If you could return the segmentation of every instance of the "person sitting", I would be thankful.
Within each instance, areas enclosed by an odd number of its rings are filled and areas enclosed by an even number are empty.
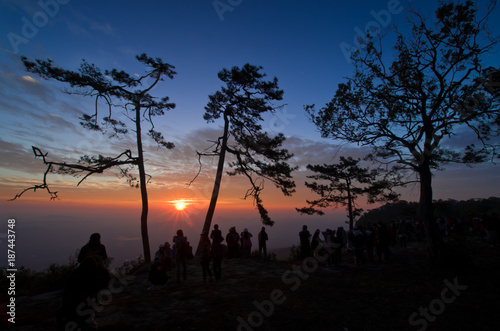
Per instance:
[[[155,255],[153,262],[150,267],[149,280],[152,284],[147,290],[154,290],[158,286],[165,286],[167,282],[168,278],[167,271],[167,265],[166,261],[165,248],[164,244],[161,244],[158,250]]]

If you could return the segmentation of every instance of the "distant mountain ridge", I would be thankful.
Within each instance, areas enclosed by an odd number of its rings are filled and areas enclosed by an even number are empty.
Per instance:
[[[451,199],[445,200],[440,199],[433,202],[434,212],[435,217],[439,217],[455,219],[467,219],[473,217],[480,217],[482,218],[495,216],[500,216],[500,198],[494,197],[489,198],[462,200],[459,201]],[[388,223],[403,220],[414,220],[418,218],[418,202],[410,202],[403,200],[393,203],[388,203],[380,207],[365,212],[358,220],[356,224],[363,225],[370,223],[377,223],[380,221]]]

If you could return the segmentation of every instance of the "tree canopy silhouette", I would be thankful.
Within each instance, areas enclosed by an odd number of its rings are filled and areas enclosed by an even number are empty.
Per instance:
[[[227,152],[234,157],[229,166],[233,169],[227,174],[231,176],[243,175],[248,179],[250,186],[244,197],[251,197],[256,205],[264,225],[273,225],[274,221],[271,220],[260,196],[266,180],[271,182],[282,191],[284,195],[288,196],[295,192],[295,184],[290,173],[294,170],[287,162],[293,155],[281,147],[286,138],[281,133],[273,137],[263,130],[260,123],[263,119],[262,114],[275,111],[278,107],[271,102],[282,100],[283,91],[278,88],[278,81],[276,77],[269,81],[264,80],[265,74],[261,73],[262,67],[246,64],[241,68],[234,66],[231,70],[224,69],[218,73],[218,77],[225,85],[214,94],[209,96],[209,101],[205,108],[204,119],[208,122],[214,122],[222,117],[224,125],[223,131],[214,144],[213,151],[209,153],[199,153],[199,157],[210,155],[218,155],[218,166],[210,203],[204,224],[203,231],[209,231],[219,193],[225,161]]]
[[[313,105],[304,107],[323,136],[373,147],[372,160],[394,165],[395,170],[409,169],[415,173],[420,184],[419,212],[425,226],[432,259],[440,255],[439,237],[432,211],[432,172],[451,162],[472,164],[485,161],[497,155],[496,146],[490,139],[499,134],[500,114],[498,104],[499,96],[498,71],[490,67],[485,68],[483,58],[497,43],[497,39],[491,36],[486,24],[495,3],[491,3],[484,17],[479,17],[472,1],[461,3],[443,2],[435,13],[435,22],[428,21],[420,14],[411,10],[410,22],[411,32],[406,34],[394,29],[397,38],[391,63],[383,50],[383,37],[369,37],[363,50],[353,53],[352,57],[355,67],[355,74],[339,85],[331,102],[317,111]],[[462,134],[468,128],[478,140],[463,147],[462,153],[455,145],[461,143],[456,137],[458,132]]]
[[[24,57],[22,59],[27,71],[37,74],[45,79],[53,79],[70,85],[72,89],[65,92],[72,94],[76,94],[95,98],[95,108],[92,114],[83,113],[80,124],[87,129],[106,133],[111,130],[110,137],[129,133],[125,123],[115,119],[116,108],[120,110],[122,114],[133,122],[138,155],[134,157],[129,149],[115,157],[95,156],[83,155],[78,162],[73,164],[46,160],[47,154],[42,152],[38,147],[32,147],[36,157],[41,157],[47,166],[43,179],[43,183],[24,190],[13,199],[19,198],[23,193],[29,190],[45,189],[51,195],[51,199],[57,199],[57,192],[52,192],[47,181],[47,173],[54,172],[65,174],[77,175],[85,174],[79,184],[91,175],[96,173],[100,173],[112,167],[119,167],[121,173],[127,180],[131,186],[140,188],[142,204],[141,219],[141,230],[144,258],[148,264],[151,260],[147,223],[148,215],[148,201],[147,188],[148,176],[145,170],[143,144],[142,122],[149,122],[150,128],[147,134],[159,145],[168,149],[174,148],[174,144],[166,141],[161,133],[155,130],[153,117],[165,115],[165,111],[175,108],[175,104],[170,102],[168,95],[159,99],[149,93],[155,86],[166,78],[172,79],[176,73],[173,66],[164,62],[159,58],[153,58],[141,53],[136,59],[146,67],[145,74],[137,77],[116,69],[102,71],[93,64],[83,61],[78,71],[67,70],[54,66],[53,60],[39,60],[31,61]],[[130,172],[130,166],[137,166],[139,174],[139,180]],[[99,107],[101,100],[105,104],[105,113],[101,114]]]
[[[383,172],[379,169],[374,169],[364,168],[359,166],[360,161],[350,157],[346,158],[341,155],[339,164],[307,165],[307,169],[312,171],[316,174],[306,176],[317,181],[313,182],[306,182],[305,185],[315,193],[319,195],[319,199],[306,201],[309,207],[295,208],[299,213],[311,215],[316,214],[322,215],[325,213],[321,209],[333,206],[340,205],[345,206],[348,212],[349,226],[349,230],[352,230],[355,218],[360,215],[363,210],[357,205],[356,201],[360,195],[366,195],[368,203],[388,201],[396,201],[399,195],[392,191],[393,184],[389,181],[385,179],[378,179]]]

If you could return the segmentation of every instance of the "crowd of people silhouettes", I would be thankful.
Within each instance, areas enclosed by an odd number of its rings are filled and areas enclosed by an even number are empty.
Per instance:
[[[409,241],[422,242],[425,233],[422,223],[417,221],[399,221],[399,222],[371,224],[356,226],[348,232],[340,225],[336,230],[328,229],[324,231],[316,229],[312,235],[305,224],[299,234],[301,259],[319,257],[328,266],[340,265],[344,254],[350,252],[354,258],[354,264],[359,267],[366,267],[366,261],[384,263],[390,259],[392,246],[398,246],[405,250]],[[111,277],[106,265],[109,261],[106,248],[101,242],[100,233],[93,233],[88,242],[80,250],[77,260],[79,265],[68,278],[63,292],[61,308],[57,311],[57,321],[61,329],[72,328],[86,330],[96,329],[94,318],[96,309],[99,305],[96,298],[99,291],[107,287],[110,282]],[[231,227],[225,237],[216,223],[210,233],[204,232],[200,234],[199,259],[202,271],[202,278],[205,285],[220,281],[222,277],[222,258],[247,260],[252,257],[252,233],[246,228],[239,234],[235,227]],[[182,230],[178,229],[170,246],[169,241],[161,244],[155,254],[149,270],[149,280],[152,284],[147,290],[153,290],[157,287],[165,287],[169,278],[168,273],[175,268],[177,283],[187,279],[186,260],[193,258],[193,250]],[[498,246],[498,220],[484,220],[477,218],[464,221],[438,218],[436,222],[441,236],[461,235],[467,232],[478,234],[492,246]],[[258,257],[264,260],[268,260],[267,243],[269,237],[264,226],[258,234]],[[87,316],[78,313],[79,307],[90,300],[96,304],[90,306],[92,312]],[[327,255],[320,251],[326,251]]]
[[[222,262],[223,258],[232,259],[236,258],[246,260],[251,258],[252,250],[252,240],[253,234],[246,228],[240,233],[237,232],[235,227],[231,227],[225,237],[216,223],[209,234],[205,232],[200,234],[199,251],[200,265],[201,263],[203,282],[206,284],[217,282],[222,279]],[[152,290],[159,286],[165,286],[168,279],[168,273],[175,266],[177,283],[187,279],[186,260],[193,257],[192,248],[189,244],[187,237],[185,237],[182,230],[178,230],[176,235],[173,239],[173,247],[167,242],[161,244],[150,267],[149,278],[152,285],[147,289]],[[265,260],[268,260],[267,245],[269,238],[264,226],[258,234],[259,257]]]

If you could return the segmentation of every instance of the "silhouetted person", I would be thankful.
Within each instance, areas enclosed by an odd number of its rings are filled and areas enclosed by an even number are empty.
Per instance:
[[[215,228],[211,231],[210,238],[213,241],[211,242],[218,241],[220,244],[223,240],[221,229],[220,231],[219,228],[218,224],[215,224],[214,227]]]
[[[217,281],[221,279],[221,269],[223,256],[224,252],[223,253],[222,243],[224,240],[222,236],[222,232],[218,228],[217,223],[212,231],[210,236],[212,240],[212,246],[211,253],[213,260],[213,269],[215,280]]]
[[[241,234],[241,243],[243,254],[243,258],[245,259],[249,259],[251,256],[251,249],[252,245],[251,238],[253,236],[250,232],[249,233],[247,228],[245,228],[243,232]]]
[[[376,241],[377,239],[376,246],[377,250],[378,262],[382,262],[387,261],[388,257],[390,253],[389,248],[389,240],[390,242],[389,233],[387,227],[385,223],[379,222],[378,225],[376,236]]]
[[[90,237],[89,242],[81,248],[78,257],[78,262],[81,263],[86,257],[93,256],[99,256],[104,262],[108,258],[105,246],[100,241],[101,237],[99,233],[93,233]]]
[[[97,299],[99,297],[98,292],[107,287],[111,278],[109,273],[100,257],[96,256],[90,256],[83,259],[77,269],[73,271],[67,280],[62,297],[62,304],[56,315],[58,325],[61,330],[95,330],[97,326],[94,319],[95,315],[95,308],[100,304]]]
[[[200,263],[202,267],[203,276],[203,280],[206,286],[207,282],[207,275],[209,276],[209,280],[210,284],[213,281],[212,276],[212,274],[209,267],[211,258],[212,258],[211,251],[211,244],[208,236],[206,232],[201,233],[200,244]]]
[[[311,245],[310,244],[310,237],[311,237],[310,233],[307,229],[307,225],[303,225],[302,231],[299,234],[301,251],[301,255],[302,259],[303,259],[310,256]]]
[[[328,252],[327,263],[328,265],[332,265],[334,260],[334,240],[335,232],[330,229],[326,229],[326,231],[322,232],[322,233],[324,237],[324,245],[327,249],[326,251]]]
[[[398,228],[397,230],[397,234],[399,241],[400,247],[403,248],[407,248],[407,229],[404,223],[400,223]]]
[[[268,256],[267,255],[267,245],[268,235],[265,230],[265,227],[262,227],[262,228],[258,235],[259,253],[259,257],[262,257],[262,252],[264,255],[264,260],[267,260]]]
[[[373,262],[374,260],[374,250],[376,242],[375,241],[375,233],[373,228],[371,224],[369,224],[365,232],[365,244],[367,256],[369,261]]]
[[[235,227],[231,227],[227,235],[226,234],[227,249],[228,247],[227,253],[227,257],[228,259],[232,258],[236,258],[240,256],[240,249],[239,245],[240,237],[238,233],[237,234],[236,229]]]
[[[186,264],[186,253],[188,244],[187,239],[183,234],[183,230],[177,230],[177,236],[174,236],[173,241],[175,245],[175,251],[176,269],[177,281],[180,282],[180,278],[181,268],[183,269],[183,278],[185,281],[187,277]]]
[[[320,231],[318,228],[313,235],[311,241],[311,250],[314,254],[319,245],[322,241],[320,237]]]
[[[359,267],[360,266],[364,267],[365,265],[364,253],[365,245],[365,237],[362,231],[357,227],[356,226],[353,230],[349,232],[349,241],[352,243],[354,256],[355,265]]]
[[[167,272],[171,269],[173,265],[172,250],[169,242],[165,242],[164,245],[164,256],[165,256],[164,260],[164,264],[166,268]]]
[[[168,280],[167,269],[167,258],[164,244],[160,245],[158,250],[155,254],[154,259],[152,263],[150,268],[149,279],[152,284],[147,290],[153,290],[157,286],[164,286]]]
[[[337,233],[334,233],[333,245],[334,249],[334,263],[339,264],[342,262],[342,256],[343,236],[342,231],[338,228],[336,232]]]
[[[496,213],[491,214],[493,215],[488,215],[484,222],[484,227],[487,234],[487,238],[489,247],[492,248],[497,246],[498,244],[498,237],[500,220],[496,214]]]

